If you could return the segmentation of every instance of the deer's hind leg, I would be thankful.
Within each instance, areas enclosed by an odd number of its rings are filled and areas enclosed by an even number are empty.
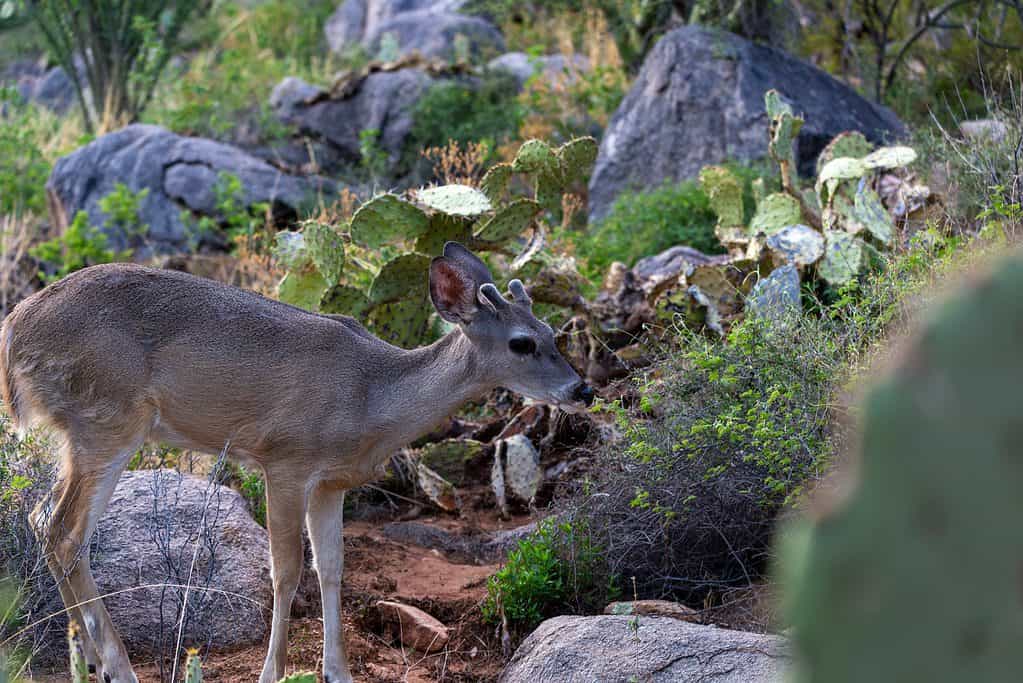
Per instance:
[[[108,504],[119,477],[130,458],[144,441],[145,433],[140,427],[136,434],[126,433],[99,438],[95,435],[83,436],[69,433],[62,454],[61,473],[53,494],[55,502],[43,527],[43,546],[48,565],[57,583],[66,606],[72,608],[70,617],[78,620],[91,641],[94,655],[98,660],[96,668],[98,680],[104,683],[137,683],[124,646],[102,601],[90,567],[89,544],[98,522]]]

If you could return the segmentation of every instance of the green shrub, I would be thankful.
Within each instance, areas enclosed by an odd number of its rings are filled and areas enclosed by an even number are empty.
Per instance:
[[[548,519],[540,523],[536,531],[510,552],[506,564],[488,580],[488,595],[482,607],[484,618],[490,622],[500,622],[503,615],[510,626],[520,632],[528,632],[544,619],[558,614],[573,613],[588,606],[605,604],[618,597],[617,577],[612,575],[598,581],[599,572],[595,571],[601,551],[587,534],[578,532],[586,526],[581,520],[571,524]],[[565,562],[570,556],[573,562]]]
[[[608,216],[590,233],[581,237],[577,245],[579,254],[584,258],[591,275],[598,279],[613,261],[621,261],[631,266],[636,260],[679,244],[690,246],[706,253],[721,253],[722,248],[714,233],[715,215],[711,210],[708,198],[695,181],[669,182],[660,187],[646,192],[627,192],[617,197]]]
[[[100,230],[90,225],[87,212],[79,211],[62,235],[43,242],[30,249],[30,255],[53,268],[51,273],[41,273],[42,280],[49,282],[56,281],[73,272],[88,266],[128,259],[129,253],[120,253],[108,248],[108,237]]]
[[[450,141],[464,145],[471,142],[487,142],[492,150],[516,136],[524,115],[523,109],[517,100],[518,87],[513,76],[502,71],[485,73],[475,87],[468,83],[446,82],[432,86],[418,102],[413,112],[414,121],[408,148],[417,152],[422,149],[445,146]]]
[[[6,113],[0,117],[0,214],[28,212],[42,214],[46,207],[45,185],[52,166],[45,158],[32,134],[30,120],[34,114],[34,107],[19,103],[19,95],[11,89],[0,89],[0,110],[6,109]]]

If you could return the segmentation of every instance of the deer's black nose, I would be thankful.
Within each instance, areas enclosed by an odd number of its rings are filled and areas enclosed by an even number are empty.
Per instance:
[[[581,402],[588,406],[592,405],[595,395],[593,389],[588,385],[581,382],[576,387],[573,392],[573,399]]]

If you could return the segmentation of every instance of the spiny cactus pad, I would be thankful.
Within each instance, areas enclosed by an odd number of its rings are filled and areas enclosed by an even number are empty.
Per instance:
[[[517,153],[512,165],[514,171],[522,173],[535,173],[548,172],[560,165],[558,158],[554,152],[546,142],[533,139],[523,143]]]
[[[873,152],[874,146],[858,131],[846,131],[835,137],[822,151],[817,160],[817,174],[831,160],[842,157],[862,158]]]
[[[598,146],[596,140],[591,137],[575,138],[558,148],[556,153],[561,165],[563,175],[566,182],[573,182],[584,179],[592,168],[596,160],[598,152]]]
[[[743,211],[742,186],[737,176],[725,167],[719,166],[707,166],[702,169],[699,175],[699,180],[704,191],[708,196],[712,209],[718,217],[718,225],[724,228],[743,226]]]
[[[529,226],[540,210],[540,206],[537,202],[527,199],[519,199],[505,206],[496,213],[479,228],[473,237],[483,242],[500,243],[520,236]]]
[[[824,238],[821,233],[805,225],[795,224],[784,228],[768,237],[766,241],[767,247],[780,256],[783,260],[798,266],[806,266],[814,263],[824,255]]]
[[[750,224],[750,231],[755,234],[762,233],[766,235],[770,235],[785,227],[800,223],[802,219],[801,212],[798,200],[785,193],[774,193],[769,195],[759,204]]]
[[[507,492],[511,493],[524,502],[528,503],[532,501],[535,496],[542,477],[539,453],[526,435],[516,434],[504,440],[504,483]]]
[[[367,315],[368,326],[380,338],[392,344],[405,348],[412,348],[425,342],[428,338],[430,314],[431,310],[427,298],[423,297],[375,305]]]
[[[459,506],[454,487],[449,481],[420,461],[417,465],[417,476],[419,487],[430,501],[445,511],[452,512],[457,510]]]
[[[306,246],[305,237],[302,233],[285,230],[276,233],[273,254],[278,263],[287,269],[292,270],[301,269],[312,261]]]
[[[507,163],[500,163],[491,167],[483,177],[480,184],[483,191],[492,203],[497,203],[504,194],[507,189],[509,181],[513,172],[512,164]]]
[[[184,683],[202,683],[203,679],[202,663],[197,650],[193,649],[189,649],[187,653],[185,665],[185,676]]]
[[[339,284],[328,289],[322,296],[319,307],[319,312],[327,314],[339,314],[348,315],[360,319],[371,306],[370,300],[362,290],[350,285]]]
[[[302,271],[291,271],[282,280],[278,286],[278,296],[281,301],[312,311],[317,310],[323,295],[328,286],[327,282],[318,270],[309,269]]]
[[[415,194],[417,201],[433,210],[455,216],[475,217],[492,210],[492,203],[486,194],[471,186],[456,184],[418,190]]]
[[[828,197],[833,196],[838,185],[841,181],[860,178],[869,170],[864,160],[847,157],[841,157],[832,160],[825,164],[817,178],[816,189],[822,204],[826,204]]]
[[[89,679],[89,670],[84,649],[84,641],[77,624],[73,622],[69,622],[68,629],[68,640],[70,663],[70,675],[72,683],[88,683]]]
[[[378,247],[388,242],[414,238],[424,233],[428,227],[428,218],[420,209],[392,194],[383,194],[375,197],[361,206],[353,216],[351,224],[351,234],[354,241],[370,247]]]
[[[817,264],[818,275],[831,284],[836,285],[844,284],[855,278],[861,270],[864,264],[864,255],[863,244],[857,237],[847,232],[830,230],[825,232],[825,256]]]
[[[884,206],[877,192],[864,185],[857,189],[850,217],[859,224],[863,225],[870,234],[883,245],[887,245],[891,242],[894,225],[893,218]]]
[[[420,254],[411,253],[399,256],[385,264],[373,282],[370,291],[370,300],[375,303],[385,303],[410,299],[421,300],[427,291],[430,258]]]
[[[313,262],[329,286],[336,285],[342,275],[345,262],[345,252],[343,243],[339,234],[331,227],[317,223],[309,223],[304,227],[305,245]]]
[[[1023,253],[1017,251],[986,273],[973,275],[954,297],[932,311],[925,325],[898,354],[899,361],[865,399],[859,463],[851,469],[856,478],[841,500],[814,507],[816,514],[781,535],[787,618],[793,629],[797,666],[791,680],[800,683],[1014,681],[1023,669],[1023,611],[1019,606],[1023,544],[1018,521],[1023,518],[1023,471],[1020,466],[1023,408],[1018,395],[1023,382],[1023,360],[1018,343],[1023,325]]]
[[[416,242],[415,251],[422,254],[433,256],[440,256],[443,252],[444,245],[449,241],[454,241],[463,244],[468,244],[472,234],[472,222],[467,218],[440,213],[436,213],[430,217],[430,227]]]
[[[916,152],[912,148],[904,146],[894,146],[890,147],[882,147],[864,157],[863,162],[868,169],[890,169],[905,166],[913,162],[917,156]]]

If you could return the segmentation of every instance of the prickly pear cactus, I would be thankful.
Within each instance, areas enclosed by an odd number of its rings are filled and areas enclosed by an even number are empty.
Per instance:
[[[89,671],[84,648],[84,641],[82,637],[78,626],[75,622],[71,621],[68,626],[68,640],[70,663],[70,677],[72,683],[88,683],[89,677]]]
[[[1023,323],[1023,253],[1016,251],[986,274],[969,278],[959,293],[934,310],[930,320],[899,354],[899,361],[874,388],[865,401],[859,463],[851,469],[856,478],[844,497],[782,535],[782,577],[787,591],[786,612],[794,634],[797,668],[790,680],[800,683],[1017,681],[1023,668],[1023,611],[1019,606],[1023,545],[1018,523],[1023,516],[1023,470],[1020,466],[1023,408],[1018,396],[1023,382],[1023,357],[1018,346]]]
[[[197,650],[193,648],[187,651],[185,666],[185,674],[184,683],[202,683],[203,677],[201,659]]]
[[[794,144],[804,122],[801,117],[795,116],[790,105],[783,100],[779,92],[775,90],[769,90],[765,95],[765,108],[770,121],[770,139],[768,149],[771,156],[780,166],[783,184],[788,192],[798,186],[797,168],[794,155]]]
[[[408,199],[392,194],[379,194],[358,207],[348,226],[330,226],[311,221],[305,222],[301,231],[282,231],[277,235],[274,253],[277,263],[288,271],[277,287],[280,300],[311,310],[331,314],[346,314],[362,319],[374,333],[399,346],[416,346],[429,340],[434,333],[428,299],[428,269],[430,257],[439,255],[448,241],[457,241],[477,251],[519,252],[511,262],[512,273],[521,277],[545,244],[545,208],[556,221],[564,194],[572,183],[582,180],[596,159],[597,145],[592,138],[576,138],[555,149],[540,139],[523,143],[513,163],[493,166],[484,177],[480,188],[454,184],[411,191]],[[525,186],[533,186],[535,196],[506,199],[514,174],[525,175]],[[398,255],[381,264],[382,254],[394,255],[393,245],[398,245]]]

